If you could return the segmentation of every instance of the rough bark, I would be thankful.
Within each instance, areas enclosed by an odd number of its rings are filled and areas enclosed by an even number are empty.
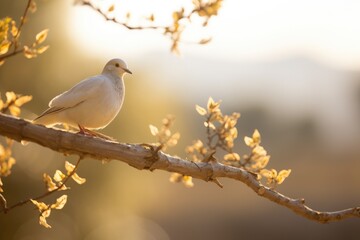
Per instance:
[[[305,199],[293,199],[286,196],[261,184],[257,179],[255,175],[241,168],[237,168],[225,165],[215,161],[210,161],[207,163],[194,163],[177,157],[171,156],[160,151],[157,152],[143,144],[127,144],[109,141],[101,139],[55,129],[47,128],[39,125],[35,125],[25,120],[2,114],[0,114],[0,135],[19,141],[26,141],[33,142],[61,153],[77,155],[83,157],[88,157],[99,160],[116,160],[124,162],[137,169],[162,170],[170,172],[175,172],[206,181],[212,181],[217,182],[217,178],[230,178],[244,183],[260,196],[268,199],[295,212],[295,213],[308,219],[323,223],[338,221],[344,219],[353,217],[360,218],[360,207],[356,207],[332,212],[322,212],[314,210],[305,205]]]

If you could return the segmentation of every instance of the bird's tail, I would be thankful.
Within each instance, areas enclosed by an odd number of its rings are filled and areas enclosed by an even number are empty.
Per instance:
[[[59,119],[57,119],[57,113],[61,112],[63,109],[64,108],[52,107],[45,111],[39,116],[32,121],[32,123],[40,125],[48,126],[50,127],[57,124]]]

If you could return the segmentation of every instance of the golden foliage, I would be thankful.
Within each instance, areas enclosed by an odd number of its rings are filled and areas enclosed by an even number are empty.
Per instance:
[[[267,184],[275,188],[276,184],[280,184],[290,175],[291,171],[291,169],[285,170],[281,170],[278,174],[277,171],[274,169],[269,170],[267,169],[262,169],[260,172],[261,175],[266,178],[267,182]]]
[[[15,20],[14,21],[11,17],[7,17],[0,19],[0,66],[4,64],[5,60],[10,57],[20,53],[23,53],[26,58],[33,58],[43,53],[47,50],[49,46],[39,46],[46,40],[48,33],[48,28],[38,33],[35,37],[35,41],[31,45],[27,45],[21,46],[19,39],[21,34],[21,30],[27,19],[27,13],[29,12],[34,13],[37,8],[36,4],[34,0],[28,0],[27,6],[23,15],[20,19],[20,22],[18,26]],[[12,111],[15,113],[18,111],[16,109]]]
[[[0,177],[6,177],[10,175],[13,166],[16,162],[15,158],[12,157],[12,152],[13,140],[7,139],[6,140],[6,144],[5,146],[1,144],[0,145]]]
[[[0,55],[5,54],[7,53],[10,47],[12,40],[13,37],[17,35],[16,34],[14,35],[12,34],[16,32],[17,34],[17,28],[16,28],[14,20],[11,19],[13,18],[8,17],[4,17],[6,18],[0,19]]]
[[[48,174],[44,173],[43,176],[43,180],[45,184],[48,191],[49,192],[64,190],[68,189],[65,184],[66,180],[71,177],[77,184],[82,184],[86,182],[86,179],[79,176],[76,172],[76,166],[72,164],[65,160],[65,164],[66,174],[62,172],[63,171],[57,169],[54,174],[53,178],[51,178]]]
[[[5,144],[0,144],[0,192],[4,191],[2,187],[3,185],[2,180],[1,182],[1,177],[6,177],[10,175],[13,166],[16,162],[15,158],[12,155],[12,148],[14,141],[10,139],[6,138]],[[30,101],[33,98],[30,96],[23,96],[16,94],[13,92],[5,92],[6,100],[0,99],[0,113],[10,112],[11,115],[15,116],[19,116],[21,111],[20,112],[20,107],[24,104]]]
[[[19,116],[21,112],[20,107],[21,109],[22,105],[30,101],[33,98],[30,96],[24,96],[17,94],[13,92],[5,92],[6,101],[0,98],[0,112],[5,113],[9,112],[12,116]],[[0,177],[6,177],[10,175],[13,166],[16,162],[15,158],[12,156],[12,152],[13,140],[6,138],[5,145],[0,144]],[[0,188],[0,192],[3,192],[2,185],[1,181]]]
[[[29,59],[37,57],[40,54],[44,53],[49,47],[49,45],[42,46],[38,46],[40,45],[46,40],[49,30],[50,29],[44,29],[35,36],[35,40],[32,44],[31,46],[24,46],[24,56]]]
[[[38,209],[40,213],[39,218],[39,224],[45,227],[46,228],[51,228],[51,225],[48,224],[46,219],[50,216],[51,212],[52,209],[56,209],[58,210],[62,209],[65,205],[67,201],[67,195],[62,195],[62,196],[56,199],[56,202],[50,205],[43,202],[40,202],[32,199],[30,200]]]
[[[189,155],[189,159],[194,162],[208,162],[209,160],[216,161],[221,158],[220,162],[224,164],[242,168],[253,173],[257,173],[260,181],[262,175],[267,181],[265,182],[273,187],[282,183],[292,170],[283,170],[278,173],[274,169],[270,170],[265,169],[269,162],[270,157],[264,147],[260,145],[261,141],[261,137],[260,133],[256,128],[251,137],[244,137],[244,142],[251,150],[250,154],[245,155],[241,158],[239,153],[234,150],[235,141],[238,136],[238,131],[236,127],[240,114],[235,112],[230,115],[226,115],[221,112],[220,106],[221,102],[219,101],[215,101],[210,97],[208,100],[206,108],[196,105],[195,108],[199,115],[205,117],[204,125],[206,129],[207,138],[205,142],[196,139],[191,146],[186,147],[185,152]],[[216,156],[210,160],[208,154],[214,152],[215,152]],[[173,182],[178,182],[173,179]]]
[[[149,125],[149,128],[152,135],[155,136],[157,140],[157,144],[159,145],[159,149],[166,150],[167,147],[173,147],[177,145],[178,141],[180,138],[180,134],[181,133],[177,132],[173,134],[172,133],[170,129],[172,126],[175,120],[174,116],[170,115],[167,115],[162,121],[162,125],[160,129],[160,131],[157,127],[153,125]]]
[[[49,30],[50,29],[45,29],[43,30],[37,34],[35,38],[36,39],[35,43],[36,41],[36,44],[40,44],[44,42],[46,40]]]
[[[192,179],[192,178],[193,177],[184,175],[177,173],[172,173],[169,180],[170,180],[170,182],[175,183],[182,182],[186,187],[190,187],[189,188],[194,186]]]
[[[57,198],[55,203],[51,204],[46,204],[43,202],[36,201],[54,192],[70,189],[65,186],[65,184],[70,177],[78,184],[82,184],[87,180],[78,176],[76,172],[77,167],[78,163],[76,166],[72,164],[65,160],[65,168],[67,172],[66,174],[59,170],[56,170],[52,179],[48,174],[44,173],[43,176],[43,180],[47,188],[47,192],[36,199],[29,199],[38,209],[40,213],[39,220],[39,224],[47,228],[51,228],[51,226],[47,223],[47,219],[50,215],[52,209],[56,209],[58,210],[62,209],[65,205],[67,201],[67,195],[62,195],[61,197]],[[79,163],[80,159],[78,162]]]

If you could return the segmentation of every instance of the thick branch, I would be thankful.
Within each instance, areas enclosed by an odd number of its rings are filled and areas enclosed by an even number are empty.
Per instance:
[[[126,163],[138,169],[158,169],[190,176],[207,181],[212,181],[217,178],[229,178],[243,182],[259,195],[287,208],[302,216],[315,221],[323,223],[337,221],[352,217],[360,218],[360,207],[353,208],[332,212],[322,212],[316,211],[306,206],[304,199],[293,199],[288,197],[261,184],[253,174],[241,168],[237,168],[229,166],[213,161],[206,163],[195,163],[165,154],[160,151],[156,158],[150,149],[137,144],[125,144],[107,141],[101,139],[43,127],[44,126],[35,125],[27,121],[2,114],[0,114],[0,134],[18,141],[29,141],[37,143],[43,146],[62,153],[79,155],[81,157],[89,157],[100,160],[118,160]],[[152,155],[154,159],[148,158]]]

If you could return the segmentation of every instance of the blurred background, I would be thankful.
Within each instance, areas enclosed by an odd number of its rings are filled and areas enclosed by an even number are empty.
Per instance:
[[[75,5],[73,0],[37,0],[38,11],[31,15],[22,32],[22,43],[32,43],[36,33],[46,28],[50,29],[47,41],[51,49],[34,59],[28,60],[20,55],[10,59],[0,68],[0,92],[12,91],[33,96],[33,100],[23,107],[22,117],[32,119],[44,110],[51,99],[86,77],[100,73],[108,59],[119,57],[125,59],[134,74],[126,77],[126,96],[123,108],[117,118],[102,132],[126,143],[154,142],[148,128],[149,124],[160,125],[163,117],[170,113],[177,117],[173,131],[181,131],[180,144],[167,152],[185,157],[184,148],[195,139],[204,137],[203,119],[194,110],[195,104],[205,105],[209,96],[222,101],[223,113],[240,112],[238,149],[241,154],[247,153],[243,143],[243,137],[252,133],[255,128],[259,129],[265,147],[272,157],[268,168],[292,169],[291,175],[277,190],[293,198],[305,198],[308,205],[316,210],[332,211],[360,205],[360,27],[360,1],[323,0],[315,1],[257,0],[249,1],[225,0],[218,16],[212,19],[206,29],[192,29],[184,35],[190,40],[211,35],[213,39],[208,45],[180,44],[181,57],[170,53],[170,41],[157,31],[130,31],[111,22],[107,22],[97,13],[88,7]],[[116,161],[105,164],[89,159],[81,164],[78,173],[88,181],[83,185],[70,184],[71,190],[67,192],[68,202],[62,211],[53,211],[48,221],[52,229],[45,229],[38,225],[38,213],[30,204],[0,215],[0,239],[28,240],[33,239],[80,239],[93,240],[102,239],[158,240],[176,239],[270,239],[282,237],[288,239],[358,239],[359,218],[324,225],[307,220],[286,209],[258,196],[240,182],[222,179],[223,189],[214,184],[195,180],[195,187],[190,189],[169,182],[169,173],[140,171]],[[56,169],[63,169],[64,160],[75,162],[76,157],[67,157],[34,144],[23,146],[16,144],[14,154],[17,161],[10,176],[3,179],[5,195],[10,205],[22,199],[41,194],[44,190],[42,176],[44,172],[52,175]],[[136,21],[153,13],[165,21],[178,6],[187,6],[191,1],[179,0],[127,1],[117,1],[120,16],[130,11]],[[26,0],[1,0],[0,5],[0,17],[10,16],[18,20],[26,5]],[[43,200],[49,203],[61,194]],[[106,5],[111,1],[101,1]]]

